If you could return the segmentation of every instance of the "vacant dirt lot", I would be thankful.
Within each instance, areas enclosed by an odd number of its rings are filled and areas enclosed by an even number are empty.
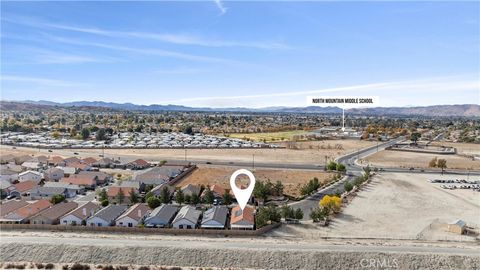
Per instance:
[[[417,168],[428,168],[429,161],[436,157],[446,159],[447,161],[447,167],[453,169],[471,169],[476,170],[480,169],[480,160],[472,160],[472,158],[456,155],[440,155],[421,153],[417,153],[398,151],[394,151],[384,150],[386,151],[381,151],[362,160],[362,162],[367,162],[374,166],[389,167],[399,167],[408,168],[412,167]]]
[[[480,155],[480,144],[466,143],[462,143],[442,142],[434,142],[430,145],[443,146],[447,146],[456,148],[458,154],[469,155]]]
[[[284,234],[301,235],[314,239],[322,236],[356,238],[362,237],[371,238],[382,238],[415,239],[434,222],[450,222],[456,219],[461,219],[466,221],[468,225],[480,225],[480,193],[470,191],[469,196],[463,197],[463,191],[458,193],[454,190],[448,192],[429,182],[428,179],[442,177],[435,175],[403,174],[385,173],[375,177],[371,183],[363,190],[353,200],[333,221],[327,228],[308,225],[304,227],[290,228],[291,232],[283,232]],[[458,236],[450,233],[443,233],[440,239],[459,240]],[[463,236],[460,240],[466,240],[471,237]],[[273,234],[282,234],[281,231],[274,231]],[[450,178],[444,176],[446,180]]]
[[[284,193],[293,196],[300,196],[300,187],[316,176],[321,182],[329,178],[332,174],[320,171],[304,170],[276,169],[256,169],[252,171],[255,176],[256,180],[260,180],[265,181],[269,180],[273,183],[280,180],[284,186]],[[227,188],[231,188],[229,183],[231,174],[239,168],[234,168],[215,166],[201,166],[176,185],[181,187],[188,184],[203,185],[211,185],[218,184]],[[249,182],[247,177],[238,176],[237,181],[237,185],[240,183],[247,186]]]
[[[191,149],[186,150],[182,149],[105,149],[105,156],[130,160],[141,158],[151,161],[170,160],[184,160],[186,155],[187,160],[195,161],[197,160],[208,161],[252,162],[255,155],[255,162],[262,163],[285,163],[290,164],[294,163],[305,164],[310,164],[314,163],[323,164],[326,156],[332,159],[339,156],[374,144],[374,142],[355,140],[326,140],[328,141],[305,142],[297,143],[301,150],[285,149]],[[77,152],[81,158],[91,156],[96,158],[103,153],[101,149],[52,150],[52,153],[44,149],[21,148],[13,149],[9,146],[1,146],[1,155],[11,154],[18,155],[32,154],[37,155],[57,155],[66,157],[73,156],[73,152]]]

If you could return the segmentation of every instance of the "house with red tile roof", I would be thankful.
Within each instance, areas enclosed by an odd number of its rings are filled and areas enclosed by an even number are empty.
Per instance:
[[[87,189],[94,189],[97,185],[97,177],[94,175],[85,175],[75,174],[68,177],[66,177],[62,178],[59,182],[72,184],[84,187]]]
[[[0,219],[1,222],[12,223],[29,223],[31,217],[35,215],[41,211],[51,206],[52,204],[47,200],[42,200],[44,199],[31,203],[12,212],[8,214],[4,217]]]
[[[15,197],[20,197],[29,193],[35,188],[38,186],[36,182],[34,181],[23,181],[25,182],[20,182],[16,184],[14,184],[14,189],[9,193],[12,195],[17,196]]]
[[[253,230],[255,225],[254,210],[252,207],[247,206],[242,210],[238,205],[231,209],[231,218],[230,225],[231,229],[246,229]]]
[[[113,186],[109,186],[107,190],[107,195],[110,202],[114,202],[118,203],[117,200],[117,195],[121,192],[123,193],[124,197],[124,199],[122,203],[120,204],[129,204],[130,202],[129,198],[132,191],[135,193],[138,193],[138,190],[136,188],[132,187]]]

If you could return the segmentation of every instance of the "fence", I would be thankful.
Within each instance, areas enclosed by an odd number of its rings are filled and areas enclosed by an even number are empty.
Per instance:
[[[271,230],[280,226],[280,223],[273,223],[275,224],[268,225],[256,230],[231,230],[209,229],[185,229],[163,228],[145,228],[135,227],[131,228],[127,227],[99,227],[81,226],[59,225],[31,224],[0,224],[0,230],[37,230],[54,231],[77,232],[93,232],[122,233],[145,234],[158,234],[181,235],[202,235],[209,236],[207,235],[218,236],[259,236]]]

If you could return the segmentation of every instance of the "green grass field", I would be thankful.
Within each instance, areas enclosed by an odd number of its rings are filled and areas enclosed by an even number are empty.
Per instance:
[[[256,142],[264,141],[268,142],[283,141],[290,141],[296,135],[304,135],[309,133],[308,131],[300,130],[295,130],[293,131],[272,132],[258,133],[235,133],[229,134],[229,137],[234,138],[244,139],[248,139],[252,141],[258,141]]]

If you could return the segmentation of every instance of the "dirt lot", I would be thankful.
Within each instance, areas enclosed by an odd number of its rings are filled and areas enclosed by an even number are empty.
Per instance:
[[[355,140],[329,140],[327,141],[305,142],[298,143],[300,150],[284,149],[188,149],[186,152],[187,160],[221,161],[244,162],[251,162],[255,154],[255,162],[264,163],[299,163],[310,164],[314,163],[323,164],[326,156],[332,159],[338,156],[358,150],[374,144],[374,142]],[[185,149],[105,149],[105,156],[125,159],[130,160],[138,158],[142,158],[150,161],[171,160],[185,160]],[[1,146],[1,155],[11,154],[18,155],[32,154],[37,155],[46,155],[73,156],[73,152],[78,152],[80,157],[86,157],[91,156],[96,158],[103,153],[101,149],[56,150],[48,151],[43,149],[39,151],[38,149],[16,147],[18,149],[13,149],[9,146]]]
[[[234,138],[245,139],[249,139],[255,141],[264,141],[268,142],[277,141],[285,141],[292,140],[294,136],[299,135],[304,135],[309,133],[308,131],[300,130],[295,130],[293,131],[270,132],[256,133],[234,133],[229,135],[229,137]]]
[[[467,155],[480,155],[480,144],[466,143],[462,143],[442,142],[434,142],[430,145],[441,146],[447,146],[456,148],[458,154]]]
[[[385,150],[372,155],[362,160],[362,163],[367,162],[374,166],[389,167],[399,167],[408,168],[412,167],[417,168],[428,168],[429,161],[436,157],[442,158],[447,160],[447,168],[456,169],[471,169],[476,170],[480,169],[480,160],[472,160],[472,158],[456,155],[441,155],[422,153],[418,153],[399,151],[393,151]]]
[[[255,176],[256,180],[260,180],[264,181],[269,180],[273,183],[279,180],[284,184],[284,193],[293,196],[300,196],[300,187],[311,179],[317,177],[321,181],[328,179],[332,174],[320,171],[306,170],[274,169],[255,169],[253,172]],[[239,168],[233,168],[214,166],[201,166],[176,185],[181,187],[187,185],[187,184],[206,185],[220,184],[226,188],[230,187],[229,181],[231,174]],[[246,186],[248,185],[248,178],[239,176],[237,179],[237,185],[240,183]]]
[[[469,226],[480,226],[480,192],[461,190],[444,191],[437,185],[427,181],[432,178],[442,178],[437,175],[401,174],[386,173],[375,177],[371,183],[363,189],[333,222],[326,228],[313,225],[307,225],[303,227],[290,228],[291,232],[282,232],[286,234],[307,236],[313,239],[324,236],[335,237],[360,238],[358,237],[375,238],[416,239],[423,232],[429,229],[430,225],[437,222],[445,223],[458,219],[466,221]],[[434,240],[472,240],[472,237],[456,235],[441,231]],[[281,230],[272,233],[281,234]],[[444,176],[445,179],[451,179],[451,177]],[[315,226],[318,230],[312,230]]]

